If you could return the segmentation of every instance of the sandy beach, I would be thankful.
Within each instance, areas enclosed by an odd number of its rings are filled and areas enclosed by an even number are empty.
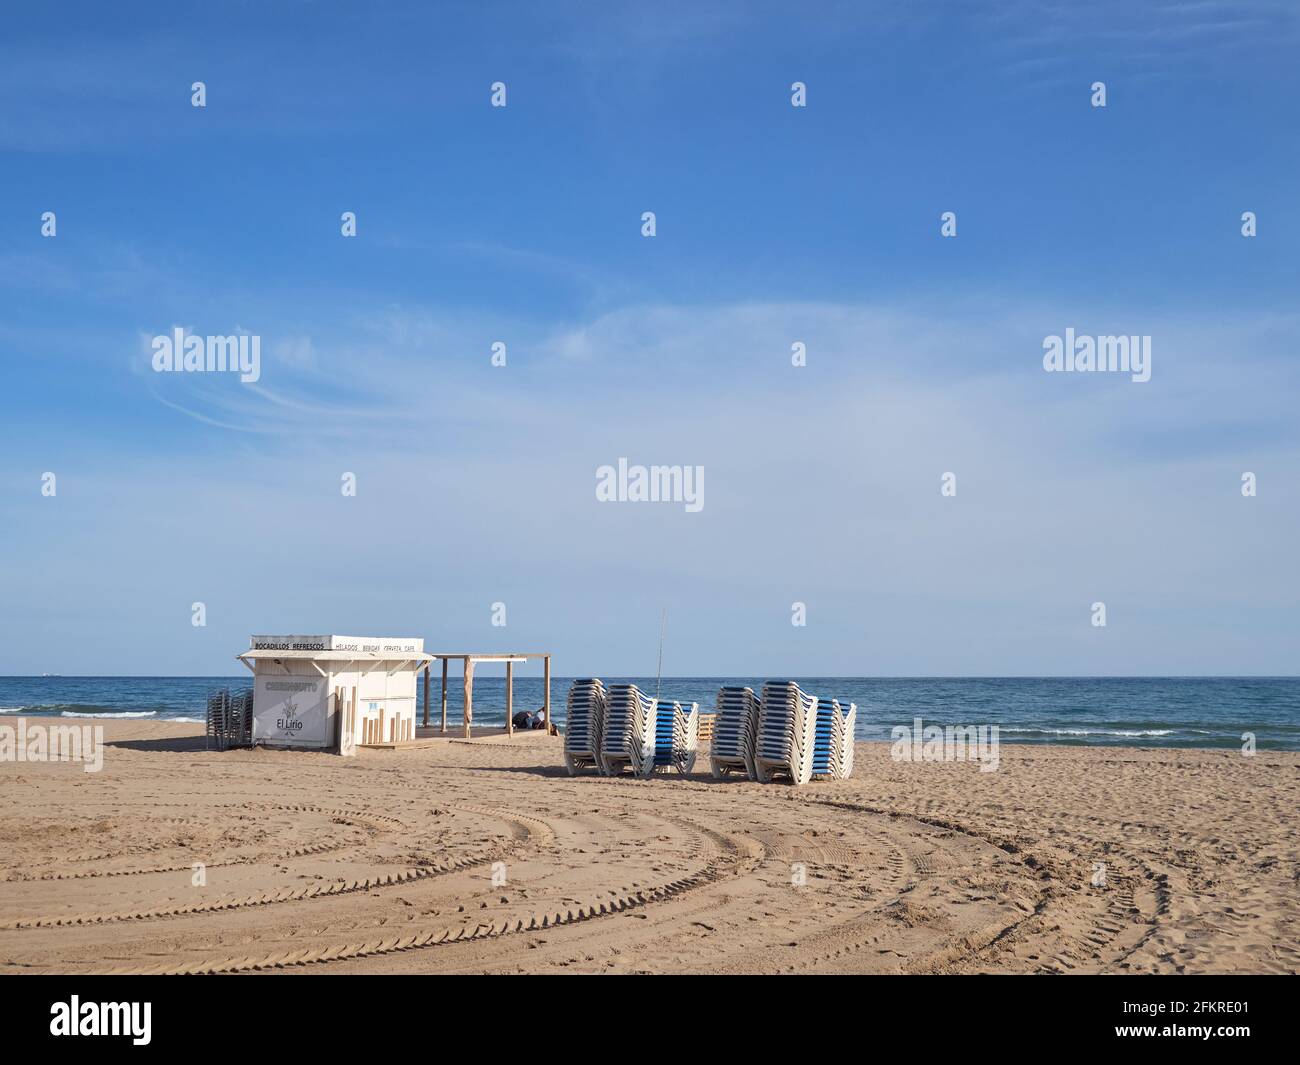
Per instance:
[[[362,972],[1059,973],[1296,973],[1300,968],[1300,892],[1297,881],[1300,754],[1003,745],[999,771],[982,774],[976,764],[893,763],[886,744],[860,744],[853,778],[802,787],[712,781],[702,754],[695,774],[642,780],[567,776],[558,739],[535,734],[339,756],[265,749],[206,752],[200,725],[133,720],[106,723],[103,772],[67,763],[0,764],[0,973]]]

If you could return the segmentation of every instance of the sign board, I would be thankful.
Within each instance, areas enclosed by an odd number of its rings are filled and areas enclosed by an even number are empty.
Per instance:
[[[328,687],[326,678],[282,675],[256,675],[255,679],[253,741],[277,745],[328,747],[333,745],[328,709]]]
[[[327,637],[331,641],[330,650],[406,654],[418,654],[423,653],[424,642],[422,638],[364,637],[335,636]]]
[[[321,651],[330,649],[329,644],[331,637],[327,635],[253,635],[250,642],[250,650],[292,650]]]
[[[330,635],[253,635],[250,650],[315,651],[345,651],[406,654],[418,654],[423,652],[424,643],[423,638],[361,637]]]

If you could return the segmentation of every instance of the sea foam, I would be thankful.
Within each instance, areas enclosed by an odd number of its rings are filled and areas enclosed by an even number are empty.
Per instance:
[[[144,718],[156,716],[157,711],[129,712],[114,712],[84,713],[64,710],[59,716],[67,718],[108,718],[113,719]]]

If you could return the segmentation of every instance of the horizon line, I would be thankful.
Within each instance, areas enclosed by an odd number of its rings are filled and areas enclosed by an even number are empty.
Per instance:
[[[1191,680],[1195,679],[1236,680],[1300,680],[1300,674],[1167,674],[1163,673],[1143,674],[834,674],[789,672],[764,674],[768,679],[809,678],[836,680]],[[252,674],[0,674],[0,680],[87,679],[127,679],[146,680],[179,679],[252,679]],[[752,677],[760,674],[738,672],[714,674],[663,675],[662,680],[722,680],[740,677]],[[592,674],[552,674],[552,680],[585,679]],[[648,673],[609,672],[607,676],[649,677]],[[521,673],[516,672],[515,679],[521,679]]]

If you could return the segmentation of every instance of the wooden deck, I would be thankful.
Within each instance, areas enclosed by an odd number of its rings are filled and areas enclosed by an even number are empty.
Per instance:
[[[547,734],[545,730],[515,730],[511,732],[503,727],[475,727],[468,738],[460,730],[443,733],[438,727],[432,726],[427,727],[417,726],[415,738],[408,741],[358,744],[359,748],[367,750],[402,750],[437,747],[448,743],[487,742],[505,744],[527,742],[529,737],[545,738]]]
[[[547,653],[506,653],[492,652],[486,653],[456,652],[452,653],[433,653],[430,658],[441,661],[441,719],[440,736],[447,734],[447,710],[448,664],[451,659],[461,659],[463,667],[463,739],[471,739],[473,716],[473,678],[476,663],[505,663],[505,714],[506,724],[503,730],[507,735],[513,732],[513,674],[515,663],[525,663],[530,658],[543,658],[543,706],[540,711],[547,724],[551,723],[550,683],[551,679],[551,655]],[[431,668],[427,665],[424,670],[424,704],[422,730],[430,728]]]

